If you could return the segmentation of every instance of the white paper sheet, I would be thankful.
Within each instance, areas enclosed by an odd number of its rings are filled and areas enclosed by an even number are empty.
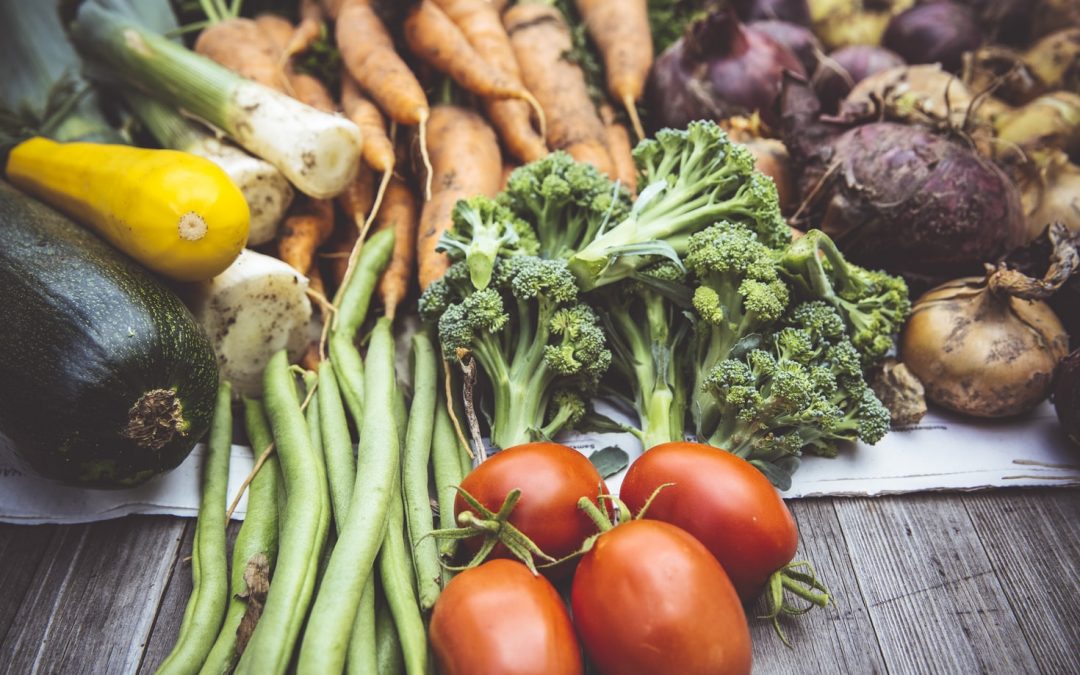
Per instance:
[[[866,496],[933,490],[974,490],[1008,486],[1080,486],[1080,448],[1071,445],[1060,430],[1053,408],[1045,403],[1027,416],[1007,421],[970,420],[934,410],[916,427],[895,430],[876,446],[855,444],[833,459],[805,457],[785,497]],[[198,510],[201,445],[179,468],[136,489],[113,491],[79,489],[59,485],[19,472],[5,445],[0,441],[0,522],[23,523],[78,523],[115,518],[134,513],[195,516]],[[641,454],[640,446],[630,434],[605,434],[590,436],[571,436],[564,440],[586,454],[609,445],[619,445],[633,458]],[[233,446],[228,494],[234,495],[254,462],[249,448]],[[616,493],[621,483],[622,473],[608,479],[609,488]],[[243,517],[245,504],[242,500],[233,517]]]

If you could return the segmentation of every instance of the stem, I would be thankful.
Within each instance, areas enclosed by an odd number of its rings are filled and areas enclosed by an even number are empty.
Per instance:
[[[588,497],[581,497],[578,502],[578,508],[584,512],[593,522],[601,532],[606,532],[612,529],[614,525],[604,512]]]

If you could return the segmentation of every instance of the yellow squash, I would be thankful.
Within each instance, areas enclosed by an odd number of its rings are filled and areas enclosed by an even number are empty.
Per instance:
[[[91,229],[146,267],[178,282],[210,279],[229,266],[246,244],[249,226],[249,208],[241,192],[218,166],[206,159],[183,152],[91,143],[58,143],[42,138],[32,138],[11,149],[6,170],[7,178],[19,188],[62,211]]]

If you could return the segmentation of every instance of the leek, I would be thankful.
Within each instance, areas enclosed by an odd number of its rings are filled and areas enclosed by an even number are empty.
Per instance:
[[[252,156],[231,144],[220,140],[167,106],[136,91],[129,90],[123,93],[128,106],[149,132],[164,147],[179,150],[204,157],[218,165],[240,189],[248,204],[251,216],[248,246],[257,246],[271,241],[276,235],[278,226],[292,201],[294,194],[291,185],[281,172],[269,162]]]
[[[167,106],[179,108],[221,130],[239,145],[277,167],[301,192],[318,199],[330,198],[344,191],[356,175],[360,157],[361,137],[358,127],[342,117],[318,111],[285,95],[246,79],[125,17],[88,0],[79,9],[70,30],[73,42],[88,60],[105,72],[127,84],[135,85]]]
[[[79,75],[82,64],[66,37],[53,2],[0,2],[0,63],[11,65],[0,79],[0,125],[7,144],[12,145],[30,136],[41,135],[60,141],[77,141],[121,143],[126,141],[109,123],[101,111],[97,95]]]

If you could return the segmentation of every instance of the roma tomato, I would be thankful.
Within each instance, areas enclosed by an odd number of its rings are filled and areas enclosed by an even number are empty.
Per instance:
[[[441,675],[578,675],[584,672],[581,653],[567,609],[552,584],[542,576],[534,576],[522,563],[497,558],[464,571],[453,578],[439,597],[433,609],[429,629],[429,636],[438,669]]]
[[[521,497],[507,520],[536,544],[540,550],[557,560],[578,550],[586,538],[598,532],[595,524],[576,505],[583,496],[596,503],[601,492],[607,493],[606,485],[594,466],[580,453],[566,446],[548,442],[535,442],[509,448],[494,455],[467,475],[460,487],[490,511],[497,512],[508,494],[515,489],[520,489]],[[565,577],[572,567],[567,564],[544,570],[546,575],[554,579]],[[468,554],[473,555],[481,546],[482,538],[478,536],[464,540],[463,545]],[[472,510],[459,493],[455,503],[455,515]],[[508,549],[500,543],[492,553],[492,557],[513,557]]]
[[[671,441],[647,451],[631,465],[622,484],[619,496],[636,515],[656,489],[667,482],[673,484],[661,489],[643,517],[674,524],[696,537],[719,561],[745,602],[751,600],[762,591],[771,574],[791,561],[797,549],[798,533],[794,519],[777,491],[763,474],[750,463],[732,454],[704,444]]]
[[[622,524],[600,535],[579,564],[572,583],[571,598],[575,627],[589,657],[604,675],[730,675],[751,672],[751,643],[746,617],[738,596],[719,563],[694,537],[673,525],[653,520],[637,520]]]

